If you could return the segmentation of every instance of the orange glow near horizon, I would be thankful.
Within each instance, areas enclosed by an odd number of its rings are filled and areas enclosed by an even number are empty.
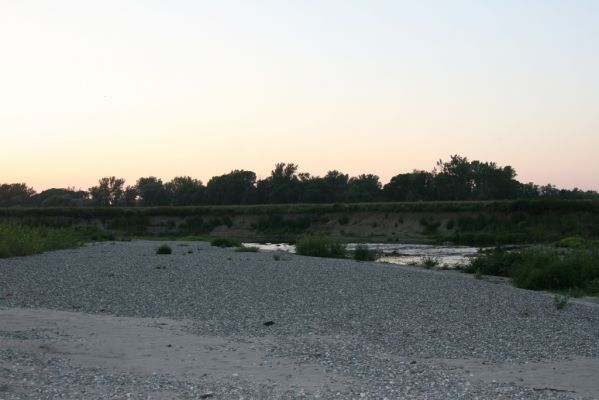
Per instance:
[[[599,190],[599,146],[599,55],[594,47],[599,40],[599,5],[593,3],[573,5],[548,4],[540,1],[475,4],[435,2],[429,6],[380,0],[371,3],[341,2],[288,4],[226,0],[215,5],[181,0],[167,3],[105,1],[91,6],[76,1],[60,0],[53,2],[7,2],[0,5],[0,47],[4,50],[0,71],[0,183],[25,182],[39,191],[53,187],[90,188],[103,176],[123,177],[131,186],[138,177],[154,175],[166,181],[185,174],[202,180],[237,169],[251,170],[265,178],[277,162],[295,162],[301,171],[321,176],[333,168],[353,176],[363,173],[378,174],[384,184],[394,175],[417,169],[432,170],[437,160],[454,154],[514,167],[520,181]]]

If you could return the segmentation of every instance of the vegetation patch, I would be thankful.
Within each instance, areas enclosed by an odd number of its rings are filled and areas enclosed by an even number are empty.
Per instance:
[[[342,258],[346,256],[346,248],[345,244],[338,240],[322,236],[310,235],[300,238],[296,243],[296,251],[299,255],[319,257]]]
[[[599,240],[590,240],[577,236],[570,237],[564,238],[556,242],[555,245],[562,248],[581,249],[599,249]]]
[[[229,237],[218,237],[211,240],[211,245],[217,247],[225,248],[226,247],[241,247],[241,242],[236,239]]]
[[[425,267],[426,268],[432,268],[438,266],[440,263],[440,259],[437,257],[429,256],[425,256],[421,258],[421,265]]]
[[[377,257],[377,252],[373,250],[371,250],[368,246],[360,244],[358,245],[357,245],[353,253],[353,256],[354,260],[361,261],[375,261]]]
[[[169,245],[165,244],[159,246],[156,251],[156,254],[161,255],[173,254],[172,253],[172,249]]]
[[[516,286],[522,288],[536,290],[567,291],[581,295],[582,294],[599,295],[599,251],[595,249],[574,249],[566,251],[559,251],[555,249],[530,249],[515,251],[507,251],[501,248],[497,248],[490,251],[483,252],[466,267],[466,272],[510,277]]]
[[[32,255],[46,251],[78,247],[87,241],[114,239],[113,236],[93,226],[83,226],[75,228],[57,228],[45,226],[30,226],[7,222],[0,222],[0,258],[4,257],[23,256]]]

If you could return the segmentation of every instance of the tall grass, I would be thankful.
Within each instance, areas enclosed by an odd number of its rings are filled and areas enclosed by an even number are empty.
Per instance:
[[[35,226],[28,226],[12,223],[0,222],[0,257],[26,256],[51,250],[73,248],[82,244],[92,233],[92,229],[58,228]]]
[[[578,293],[591,294],[599,294],[599,249],[577,249],[565,251],[558,251],[554,249],[530,249],[510,252],[497,248],[493,250],[482,253],[466,267],[467,272],[510,277],[517,287],[535,290],[554,290],[559,291],[572,290]]]
[[[354,260],[359,261],[375,261],[377,257],[377,252],[373,250],[372,250],[366,245],[358,244],[360,245],[357,245],[354,251],[353,256]]]
[[[319,257],[342,258],[346,256],[346,248],[345,244],[338,240],[327,237],[314,235],[301,237],[296,243],[296,253],[300,255]]]

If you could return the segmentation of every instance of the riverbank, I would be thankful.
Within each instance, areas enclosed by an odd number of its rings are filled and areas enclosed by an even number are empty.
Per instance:
[[[89,398],[132,393],[135,398],[163,392],[163,398],[197,398],[210,393],[215,398],[319,398],[492,399],[556,399],[597,398],[599,391],[593,379],[583,380],[596,367],[599,356],[599,307],[578,301],[559,311],[555,306],[552,295],[493,284],[464,274],[339,259],[324,259],[281,254],[277,261],[270,252],[241,253],[200,242],[171,242],[172,255],[155,255],[158,243],[149,241],[101,243],[33,256],[0,260],[0,303],[2,319],[16,322],[2,325],[0,337],[1,398],[20,398],[19,389],[34,397],[51,398],[52,389],[73,393],[89,389]],[[141,350],[113,348],[114,358],[141,368],[124,371],[108,368],[91,355],[83,363],[79,355],[102,352],[84,332],[75,327],[61,332],[60,326],[86,326],[90,321],[123,330],[123,344],[139,333]],[[215,364],[226,359],[232,369],[216,367],[215,373],[200,377],[171,370],[153,370],[145,359],[171,359],[201,371],[208,356]],[[252,375],[279,368],[287,373],[254,382]],[[192,340],[209,353],[197,353],[195,363],[184,356],[193,352],[188,340]],[[303,384],[313,372],[321,376],[316,385]],[[167,337],[162,341],[151,339],[159,327]],[[181,342],[171,341],[171,335],[182,335]],[[69,315],[48,313],[46,309],[62,311]],[[20,385],[24,378],[32,385]]]

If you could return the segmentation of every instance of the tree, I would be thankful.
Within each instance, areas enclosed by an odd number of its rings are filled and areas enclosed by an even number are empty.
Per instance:
[[[257,186],[257,200],[263,203],[290,203],[297,202],[299,195],[300,185],[300,181],[296,173],[298,166],[294,164],[277,163],[274,170],[271,171],[271,175],[266,179],[258,181]]]
[[[174,177],[171,181],[165,184],[165,188],[169,192],[169,196],[171,200],[171,204],[180,206],[191,205],[198,205],[202,203],[204,195],[205,189],[201,181],[192,178],[188,176]]]
[[[377,175],[369,174],[362,174],[357,177],[350,178],[348,184],[348,192],[346,201],[351,202],[372,202],[381,200],[382,194],[382,186]]]
[[[92,202],[97,205],[104,206],[109,206],[117,204],[120,200],[123,192],[124,179],[118,179],[113,176],[109,177],[104,177],[99,180],[98,186],[91,187],[89,190]]]
[[[25,206],[28,204],[31,198],[35,193],[34,188],[29,187],[24,183],[14,183],[12,184],[4,184],[0,185],[0,207]]]
[[[385,199],[389,201],[422,201],[435,199],[434,198],[433,186],[434,176],[432,172],[414,170],[414,172],[397,175],[391,178],[390,182],[385,185],[383,189]]]
[[[89,193],[81,190],[76,190],[73,188],[52,188],[43,191],[31,197],[31,204],[38,207],[76,207],[85,205],[89,200]]]
[[[247,204],[255,202],[256,194],[256,175],[253,171],[235,170],[227,174],[211,178],[206,187],[206,195],[205,200],[207,204]]]
[[[153,176],[147,177],[139,178],[136,184],[136,189],[139,197],[139,201],[142,206],[165,206],[169,204],[170,200],[169,192],[165,188],[161,179],[159,179]]]

